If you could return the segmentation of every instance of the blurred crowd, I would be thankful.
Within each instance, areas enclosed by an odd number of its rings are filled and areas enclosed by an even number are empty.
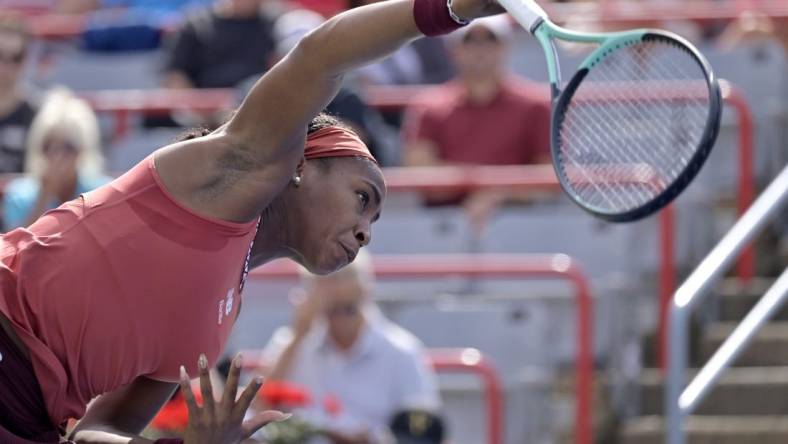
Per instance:
[[[351,74],[327,110],[353,126],[383,166],[430,167],[448,165],[519,165],[549,162],[550,109],[539,86],[510,72],[508,58],[514,44],[512,24],[504,17],[480,20],[443,39],[419,39],[386,59]],[[440,444],[444,434],[437,388],[421,344],[415,337],[385,319],[370,300],[372,273],[368,259],[361,258],[351,268],[328,278],[303,275],[302,292],[294,296],[295,316],[291,326],[275,334],[265,351],[266,374],[282,391],[260,399],[260,409],[294,395],[291,406],[306,424],[303,431],[317,442]],[[86,50],[135,50],[164,46],[167,58],[161,69],[161,88],[235,88],[242,92],[294,47],[300,38],[334,14],[375,0],[303,0],[295,3],[276,0],[64,0],[12,3],[22,10],[32,5],[46,12],[93,15],[104,21],[94,34],[82,36]],[[105,147],[96,114],[79,95],[60,86],[36,91],[24,78],[32,40],[23,15],[3,10],[0,16],[0,172],[21,174],[3,185],[2,222],[5,231],[28,225],[44,212],[110,180],[104,166]],[[746,13],[736,20],[702,25],[691,22],[653,23],[676,30],[696,41],[714,38],[719,45],[732,47],[748,41],[767,39],[786,41],[786,26],[760,14]],[[526,205],[534,196],[502,191],[475,193],[432,193],[424,197],[425,206],[464,205],[473,225],[481,229],[496,209],[505,204]],[[432,85],[415,104],[401,113],[384,113],[365,103],[363,90],[371,85]],[[146,119],[145,126],[218,127],[223,117],[204,113],[173,113],[169,116]],[[169,416],[182,415],[176,395]],[[286,437],[259,437],[273,443],[287,443]],[[159,419],[163,429],[178,428],[166,419]],[[573,25],[593,27],[579,16]],[[160,27],[172,31],[159,35]]]

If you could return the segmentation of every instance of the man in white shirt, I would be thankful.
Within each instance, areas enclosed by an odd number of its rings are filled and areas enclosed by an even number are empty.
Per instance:
[[[272,364],[268,380],[285,380],[308,389],[315,406],[299,412],[311,423],[330,430],[328,434],[335,443],[348,444],[376,443],[396,412],[413,407],[436,411],[440,403],[435,376],[427,361],[422,344],[413,335],[384,318],[370,298],[373,282],[370,258],[362,251],[351,265],[329,276],[302,275],[303,293],[297,306],[292,327],[279,329],[265,349],[265,360]],[[339,401],[340,413],[334,416],[324,411],[321,400],[331,397]]]

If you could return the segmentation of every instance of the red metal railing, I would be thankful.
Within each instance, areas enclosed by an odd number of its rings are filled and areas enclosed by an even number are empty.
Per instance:
[[[85,91],[80,93],[81,97],[88,101],[96,112],[113,114],[114,124],[113,140],[120,140],[128,134],[130,117],[133,112],[149,116],[160,115],[167,115],[171,112],[185,110],[197,112],[216,112],[232,109],[236,101],[236,93],[231,89],[148,89],[146,90],[117,90]]]
[[[738,126],[739,148],[738,154],[739,168],[737,203],[738,214],[742,215],[749,207],[753,201],[755,192],[755,183],[753,166],[754,160],[754,127],[752,113],[748,103],[740,90],[728,82],[722,81],[721,85],[724,99],[729,106],[736,110]],[[737,272],[739,279],[748,282],[754,275],[754,254],[753,245],[749,244],[742,252],[737,267]]]
[[[483,385],[484,394],[487,412],[488,434],[488,444],[502,444],[503,419],[503,389],[501,379],[493,364],[479,351],[472,348],[462,348],[458,349],[431,349],[427,351],[432,367],[439,372],[457,372],[468,373],[478,376]],[[259,350],[245,350],[241,352],[243,359],[243,368],[253,370],[265,368],[265,363]]]
[[[566,255],[514,255],[492,254],[471,255],[465,254],[445,255],[379,255],[374,257],[375,274],[381,278],[443,278],[450,274],[481,278],[545,278],[566,280],[573,284],[577,308],[576,390],[576,443],[581,444],[592,444],[591,406],[593,369],[592,358],[593,317],[591,293],[587,279],[576,262]],[[249,278],[297,278],[298,273],[294,263],[287,261],[275,261],[250,272]],[[498,444],[502,443],[503,421],[499,410],[496,418],[490,417],[489,444]]]
[[[480,378],[484,387],[485,399],[487,406],[488,438],[488,444],[503,443],[503,390],[499,375],[493,364],[476,349],[465,348],[467,349],[435,349],[430,351],[431,362],[436,371],[473,373]]]

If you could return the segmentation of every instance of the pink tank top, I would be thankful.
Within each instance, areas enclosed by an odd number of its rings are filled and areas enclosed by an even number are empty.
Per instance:
[[[83,416],[87,403],[94,397],[128,383],[140,376],[166,381],[178,381],[180,365],[184,364],[191,375],[195,375],[199,353],[205,353],[212,366],[222,351],[236,317],[257,221],[235,223],[199,216],[177,202],[163,187],[151,156],[118,179],[44,215],[29,228],[10,231],[0,240],[0,310],[9,318],[28,349],[53,424]]]

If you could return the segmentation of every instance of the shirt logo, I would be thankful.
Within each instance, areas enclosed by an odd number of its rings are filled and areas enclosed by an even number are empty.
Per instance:
[[[230,288],[225,298],[219,300],[218,307],[218,314],[217,325],[221,325],[224,317],[229,316],[232,310],[234,299],[233,292],[234,294],[234,289]]]

